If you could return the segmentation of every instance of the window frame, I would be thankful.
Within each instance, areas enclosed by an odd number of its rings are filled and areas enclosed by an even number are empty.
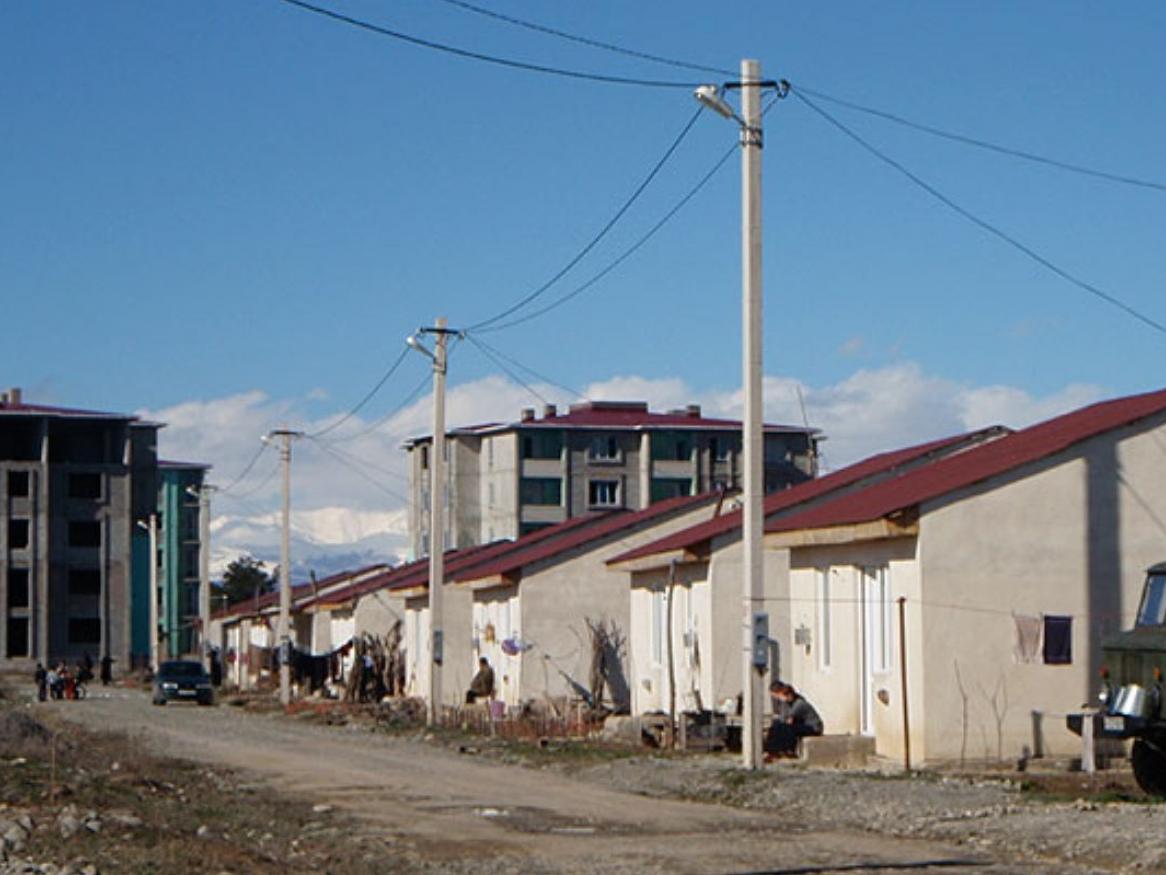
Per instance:
[[[589,508],[617,508],[622,507],[622,481],[618,478],[589,478],[587,482],[587,496]],[[610,501],[599,500],[597,489],[610,486],[613,495]]]

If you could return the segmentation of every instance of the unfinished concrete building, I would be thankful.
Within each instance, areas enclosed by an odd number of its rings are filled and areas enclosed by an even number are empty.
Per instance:
[[[158,496],[156,445],[158,425],[125,415],[26,404],[18,388],[0,395],[0,668],[27,668],[36,661],[77,660],[87,653],[95,659],[107,653],[124,667],[131,663],[131,593],[136,538],[135,521],[153,513]]]

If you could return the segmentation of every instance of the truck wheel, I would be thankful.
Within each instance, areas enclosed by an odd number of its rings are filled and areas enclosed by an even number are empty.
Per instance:
[[[1149,741],[1139,739],[1134,742],[1131,755],[1132,768],[1137,782],[1143,791],[1152,796],[1166,797],[1166,752]]]

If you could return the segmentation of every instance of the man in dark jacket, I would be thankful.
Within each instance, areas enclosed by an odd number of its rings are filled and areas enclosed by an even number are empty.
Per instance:
[[[821,735],[824,729],[822,721],[815,708],[790,685],[780,681],[774,681],[770,688],[774,706],[774,718],[766,738],[765,749],[768,754],[774,756],[792,756],[796,754],[798,739],[805,736]]]
[[[479,669],[471,681],[470,687],[466,695],[466,704],[472,704],[478,699],[492,699],[495,692],[495,680],[494,671],[485,657],[480,657],[479,662]]]

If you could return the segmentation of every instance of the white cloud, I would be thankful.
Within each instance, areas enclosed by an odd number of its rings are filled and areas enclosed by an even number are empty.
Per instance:
[[[764,383],[766,421],[801,426],[803,402],[809,425],[821,429],[828,439],[823,446],[829,468],[835,469],[871,454],[992,424],[1021,427],[1097,400],[1105,394],[1099,386],[1073,384],[1041,397],[1011,386],[968,386],[926,373],[910,362],[857,371],[836,384],[814,387],[784,376],[767,376]],[[360,546],[362,555],[397,559],[403,551],[407,486],[406,457],[400,445],[408,438],[430,433],[431,403],[428,393],[383,421],[356,415],[318,440],[298,440],[293,449],[293,520],[299,549],[332,551]],[[168,408],[139,412],[146,418],[168,423],[160,434],[160,457],[212,463],[211,483],[227,485],[255,455],[259,436],[280,423],[311,433],[339,420],[337,413],[311,421],[303,414],[308,398],[273,399],[258,390],[217,399],[184,402]],[[214,498],[214,511],[231,522],[215,536],[237,552],[251,551],[267,559],[276,547],[280,483],[277,453],[268,448],[249,474],[231,492]],[[654,379],[627,374],[586,386],[588,398],[645,401],[656,411],[698,403],[706,416],[739,418],[742,404],[740,388],[696,390],[677,378]],[[522,407],[542,407],[528,389],[498,375],[449,387],[446,418],[449,427],[518,419]],[[534,392],[563,409],[573,400],[561,389],[536,383]]]

